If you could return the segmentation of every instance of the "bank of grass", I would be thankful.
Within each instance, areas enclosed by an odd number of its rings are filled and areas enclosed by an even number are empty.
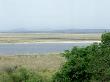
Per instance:
[[[19,55],[13,56],[15,55],[11,56],[0,56],[0,73],[2,73],[8,69],[22,68],[26,68],[27,70],[31,70],[36,73],[38,73],[43,77],[41,78],[47,79],[51,79],[52,75],[57,71],[58,71],[59,68],[61,64],[62,64],[66,61],[65,60],[61,55],[62,54],[56,54],[40,55],[36,54],[38,55],[33,54],[35,55]]]
[[[62,33],[0,33],[0,43],[21,43],[26,42],[30,43],[35,42],[52,42],[67,41],[86,41],[84,40],[88,41],[95,40],[96,41],[100,41],[101,39],[101,34],[97,33],[98,34],[93,33],[95,34],[76,34]]]

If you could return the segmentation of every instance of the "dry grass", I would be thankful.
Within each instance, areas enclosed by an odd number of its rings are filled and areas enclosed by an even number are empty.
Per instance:
[[[0,33],[0,43],[14,43],[21,42],[19,43],[24,42],[41,42],[56,41],[67,41],[82,40],[100,40],[101,38],[101,34],[73,34],[59,33]]]
[[[52,55],[29,55],[25,56],[27,55],[23,56],[18,55],[20,56],[0,56],[0,70],[3,71],[4,69],[4,68],[16,66],[21,66],[26,68],[31,69],[35,71],[43,73],[44,76],[46,72],[46,75],[48,73],[52,74],[59,69],[60,65],[64,63],[65,59],[60,55],[59,54],[55,55],[51,54]]]

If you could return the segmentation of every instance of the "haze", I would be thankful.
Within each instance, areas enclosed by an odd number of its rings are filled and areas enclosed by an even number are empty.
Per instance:
[[[80,29],[87,28],[91,29],[94,28],[110,28],[110,0],[0,0],[0,30],[6,30],[15,29],[24,28],[32,30],[36,30],[40,29],[44,30],[49,29],[60,29],[77,28],[82,28]]]

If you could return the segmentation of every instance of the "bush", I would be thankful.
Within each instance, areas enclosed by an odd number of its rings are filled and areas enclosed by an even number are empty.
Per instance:
[[[108,34],[103,34],[102,37],[102,43],[95,43],[89,46],[81,48],[77,47],[75,47],[71,50],[66,50],[63,54],[64,58],[65,57],[67,61],[61,68],[60,71],[56,73],[53,77],[53,82],[109,82],[110,80],[110,46],[107,45],[110,44],[110,33],[106,33]]]
[[[110,45],[110,33],[104,33],[106,34],[102,34],[102,40],[101,40],[103,44]]]
[[[35,73],[32,71],[28,70],[24,68],[18,68],[13,71],[12,72],[12,68],[7,68],[6,67],[6,71],[3,73],[1,73],[0,78],[0,82],[44,82],[43,77],[42,79],[42,75],[41,77],[40,75]],[[11,69],[11,71],[9,70]]]
[[[12,79],[11,77],[10,79],[10,77],[7,73],[3,72],[1,73],[0,74],[0,82],[13,82]]]

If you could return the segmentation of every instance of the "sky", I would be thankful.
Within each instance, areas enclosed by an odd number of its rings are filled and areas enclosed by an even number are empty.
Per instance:
[[[95,28],[109,28],[110,30],[110,0],[0,0],[0,30],[5,30],[18,29],[22,29],[39,30],[62,29],[75,28],[79,28],[83,29],[86,28],[90,29]]]

